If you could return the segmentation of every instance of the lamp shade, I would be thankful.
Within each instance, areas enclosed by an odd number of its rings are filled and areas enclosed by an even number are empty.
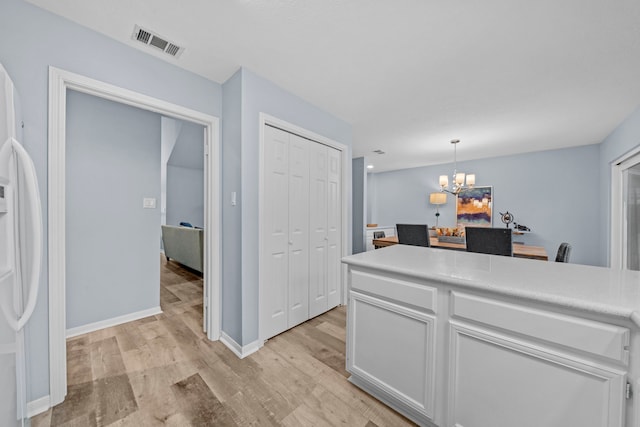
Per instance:
[[[431,193],[429,197],[429,202],[432,204],[436,205],[440,205],[446,203],[446,197],[447,199],[446,193],[438,192],[434,192],[436,193]]]

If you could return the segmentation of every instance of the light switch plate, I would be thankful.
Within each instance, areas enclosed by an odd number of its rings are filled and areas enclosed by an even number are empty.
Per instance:
[[[143,208],[148,209],[155,209],[156,207],[156,199],[154,198],[143,198]]]

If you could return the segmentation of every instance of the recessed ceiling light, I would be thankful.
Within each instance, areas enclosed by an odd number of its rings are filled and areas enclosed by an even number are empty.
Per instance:
[[[367,169],[373,169],[374,167],[374,165],[370,164],[368,166],[367,164]]]

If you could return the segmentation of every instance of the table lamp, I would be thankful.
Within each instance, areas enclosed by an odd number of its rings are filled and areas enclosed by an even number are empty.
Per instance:
[[[436,205],[437,210],[435,215],[436,217],[436,223],[435,227],[438,228],[438,219],[440,215],[439,210],[439,205],[445,204],[447,199],[447,197],[446,193],[440,192],[434,192],[436,193],[431,193],[429,197],[429,202],[432,204]]]

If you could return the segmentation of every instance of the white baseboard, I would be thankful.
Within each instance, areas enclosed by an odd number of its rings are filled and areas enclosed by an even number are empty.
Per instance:
[[[27,403],[27,417],[30,418],[39,414],[47,411],[50,407],[50,396],[48,395],[32,401]]]
[[[121,324],[132,321],[162,313],[160,306],[153,308],[117,317],[72,328],[66,330],[66,338],[70,338],[87,333]]]
[[[246,357],[259,350],[264,344],[262,341],[257,340],[247,345],[243,346],[240,345],[223,331],[221,331],[220,341],[232,351],[238,358],[242,359]]]

